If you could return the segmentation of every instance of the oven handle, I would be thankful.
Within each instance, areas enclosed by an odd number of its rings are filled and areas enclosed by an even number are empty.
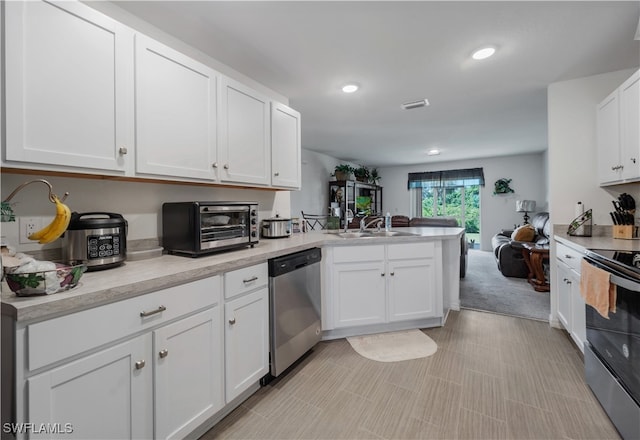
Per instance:
[[[614,272],[609,268],[588,257],[584,257],[587,262],[592,265],[596,267],[604,270],[610,274],[610,282],[627,290],[640,293],[640,283],[621,276]]]

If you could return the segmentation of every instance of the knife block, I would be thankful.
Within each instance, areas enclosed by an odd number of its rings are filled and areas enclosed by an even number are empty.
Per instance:
[[[624,239],[632,239],[637,238],[637,227],[633,225],[613,225],[613,238]]]

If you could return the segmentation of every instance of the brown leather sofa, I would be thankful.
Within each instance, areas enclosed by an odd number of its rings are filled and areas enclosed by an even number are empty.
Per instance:
[[[392,227],[396,228],[399,227],[459,227],[457,220],[453,218],[437,217],[418,217],[412,218],[402,215],[394,215],[392,218]],[[466,274],[467,261],[468,257],[468,244],[467,244],[464,232],[461,237],[460,277],[460,278],[464,278]],[[361,218],[354,218],[349,225],[350,228],[359,228]],[[365,222],[368,223],[376,219],[376,216],[371,216],[369,217],[365,217]],[[384,217],[380,219],[384,222]]]

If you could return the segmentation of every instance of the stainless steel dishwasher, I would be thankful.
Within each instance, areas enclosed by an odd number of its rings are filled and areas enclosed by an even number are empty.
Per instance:
[[[273,378],[278,376],[310,349],[321,339],[320,298],[320,272],[321,251],[318,247],[287,255],[269,260],[270,335],[270,374]]]

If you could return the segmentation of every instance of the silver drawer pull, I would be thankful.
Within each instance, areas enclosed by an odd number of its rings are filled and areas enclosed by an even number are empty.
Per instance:
[[[139,370],[145,367],[146,363],[145,360],[140,360],[135,363],[135,367],[138,371]]]
[[[254,282],[254,281],[258,280],[258,277],[256,276],[254,276],[248,279],[243,279],[243,283],[247,284],[248,283]]]
[[[161,312],[166,311],[166,306],[160,305],[157,309],[150,311],[144,311],[140,312],[140,316],[143,317],[147,317]]]
[[[229,320],[229,324],[234,325],[236,323],[236,319],[234,318],[233,318]]]
[[[570,259],[573,258],[571,255],[566,254],[565,257],[566,258]]]
[[[164,349],[159,352],[159,356],[160,358],[164,358],[167,357],[168,353],[168,350],[166,349]]]

